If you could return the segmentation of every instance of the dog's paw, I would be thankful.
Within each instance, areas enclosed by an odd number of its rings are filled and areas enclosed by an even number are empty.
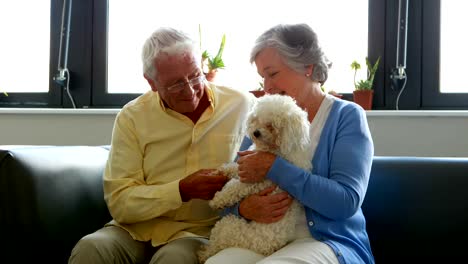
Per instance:
[[[217,192],[213,198],[213,199],[209,201],[209,206],[214,209],[216,210],[224,208],[227,206],[229,198],[228,200],[223,193],[219,192]]]
[[[244,185],[246,185],[245,183],[241,183],[238,179],[231,179],[226,183],[221,191],[216,192],[212,200],[209,201],[209,206],[214,209],[221,209],[226,207],[231,206],[242,200],[246,195],[244,192],[248,191]]]
[[[234,178],[238,178],[238,164],[234,162],[230,163],[226,163],[217,168],[217,171],[220,172],[225,175],[232,179]]]
[[[207,245],[202,245],[198,251],[196,252],[199,263],[205,263],[207,259],[212,255],[210,254],[209,254]]]

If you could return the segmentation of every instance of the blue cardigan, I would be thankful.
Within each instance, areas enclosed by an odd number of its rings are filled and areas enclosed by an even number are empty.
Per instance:
[[[335,100],[323,128],[317,148],[312,161],[313,168],[312,172],[301,169],[281,158],[277,157],[266,177],[274,182],[298,200],[304,205],[310,232],[314,238],[327,244],[333,249],[340,263],[375,263],[371,250],[366,228],[366,223],[361,208],[368,184],[374,151],[373,143],[368,126],[364,110],[352,102],[341,100]],[[241,150],[247,149],[252,143],[250,139],[246,137],[241,146]],[[238,214],[238,206],[227,209],[222,214],[233,213]]]

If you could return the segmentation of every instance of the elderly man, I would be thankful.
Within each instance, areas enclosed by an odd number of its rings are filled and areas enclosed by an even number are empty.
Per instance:
[[[116,117],[108,162],[104,174],[104,196],[113,220],[97,231],[82,238],[72,251],[69,263],[197,263],[196,251],[201,244],[206,243],[210,230],[218,218],[218,214],[208,206],[208,202],[227,180],[225,176],[216,174],[214,168],[234,159],[244,133],[244,120],[254,100],[253,96],[225,87],[206,82],[201,67],[201,57],[195,44],[186,34],[171,28],[161,28],[154,32],[144,44],[142,55],[144,76],[152,89],[125,105]]]

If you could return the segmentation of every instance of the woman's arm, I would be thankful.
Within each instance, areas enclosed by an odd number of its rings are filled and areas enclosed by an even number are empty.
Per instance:
[[[373,145],[364,110],[350,105],[341,112],[336,130],[336,136],[332,145],[331,141],[321,144],[330,144],[329,163],[328,175],[316,175],[301,169],[278,157],[266,176],[296,198],[305,206],[310,208],[327,217],[334,219],[343,219],[352,216],[360,207],[364,198],[368,183],[373,155]],[[322,135],[321,140],[328,138]]]

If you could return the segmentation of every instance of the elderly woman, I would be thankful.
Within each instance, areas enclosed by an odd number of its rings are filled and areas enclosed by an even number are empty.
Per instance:
[[[306,211],[296,226],[296,237],[284,247],[270,256],[263,256],[249,250],[237,248],[227,248],[209,259],[206,263],[374,263],[366,228],[366,222],[361,207],[367,189],[373,156],[373,144],[364,110],[354,103],[342,100],[326,94],[321,90],[321,86],[327,80],[330,63],[320,48],[316,33],[307,24],[278,25],[264,32],[257,40],[251,54],[251,63],[255,62],[259,74],[263,79],[266,93],[287,95],[295,99],[298,105],[305,110],[311,123],[312,157],[312,171],[306,171],[273,154],[265,152],[240,151],[238,161],[240,179],[244,182],[255,182],[268,178],[288,193],[270,195],[272,188],[244,199],[240,204],[232,208],[230,212],[253,221],[268,223],[277,221],[283,217],[291,202],[291,196],[300,201]],[[241,150],[247,149],[251,142],[247,137],[241,146]]]

